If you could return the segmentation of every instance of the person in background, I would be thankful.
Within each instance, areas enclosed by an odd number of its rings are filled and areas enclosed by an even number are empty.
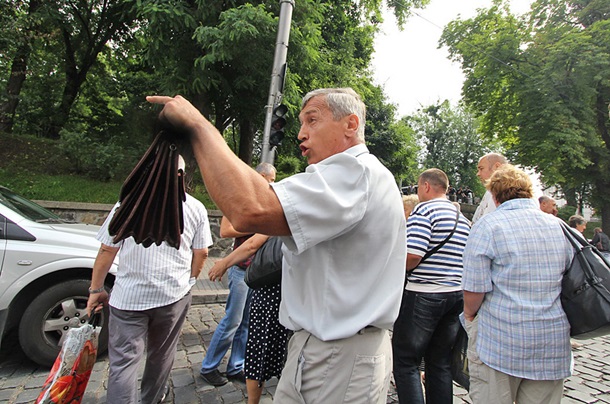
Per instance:
[[[289,344],[286,364],[276,390],[275,401],[279,403],[386,403],[391,374],[392,358],[389,331],[397,317],[404,283],[406,252],[404,240],[405,222],[400,193],[391,172],[365,146],[366,107],[360,96],[351,88],[316,89],[304,96],[299,117],[301,125],[298,135],[301,153],[309,162],[306,171],[272,184],[267,183],[233,153],[218,130],[190,103],[182,97],[150,96],[147,101],[164,105],[159,118],[169,125],[188,134],[209,194],[238,231],[282,236],[283,248],[282,297],[279,317],[282,324],[295,332]]]
[[[579,215],[572,215],[568,220],[568,225],[573,228],[574,228],[580,232],[583,236],[584,238],[584,231],[586,230],[587,226],[587,222],[583,216]]]
[[[248,404],[259,404],[265,382],[274,376],[279,378],[284,365],[288,340],[292,333],[279,323],[278,317],[281,298],[281,283],[252,290],[250,310],[250,319],[246,352],[245,368]],[[269,236],[258,234],[254,236],[234,250],[231,254],[216,262],[212,270],[221,271],[239,261],[256,253],[261,246],[268,240]]]
[[[183,204],[184,226],[179,249],[169,246],[165,241],[158,245],[153,244],[146,248],[130,237],[116,244],[108,231],[108,226],[120,203],[115,205],[97,234],[101,246],[94,264],[87,308],[88,314],[102,309],[102,305],[108,304],[110,309],[108,355],[110,361],[106,399],[107,403],[135,403],[156,404],[164,400],[168,393],[167,381],[173,364],[180,332],[191,303],[191,290],[208,256],[208,247],[213,243],[206,209],[201,202],[187,194]],[[119,256],[119,266],[110,298],[104,287],[104,280],[117,253]],[[146,360],[141,382],[141,402],[138,396],[138,365],[144,355]],[[178,175],[184,177],[184,160],[180,157]]]
[[[546,196],[543,196],[539,197],[539,203],[540,209],[544,212],[556,216],[558,215],[558,211],[557,207],[556,202],[553,198]]]
[[[419,202],[419,197],[415,194],[412,194],[408,195],[404,195],[402,196],[405,219],[408,219],[409,216],[415,207]]]
[[[610,251],[610,239],[603,231],[599,226],[594,229],[594,236],[590,243],[595,246],[596,246],[599,251],[606,253]]]
[[[508,163],[507,159],[502,155],[497,153],[489,153],[480,158],[477,168],[477,175],[484,184],[498,168]],[[492,198],[491,193],[487,190],[484,195],[473,216],[472,221],[473,224],[486,214],[490,213],[495,210],[496,206]]]
[[[451,353],[460,325],[458,316],[462,311],[463,303],[461,287],[462,253],[469,231],[469,222],[446,197],[448,179],[445,173],[438,169],[428,169],[421,174],[418,183],[418,194],[420,202],[408,218],[407,225],[407,261],[408,281],[405,288],[399,315],[394,325],[392,340],[394,360],[393,370],[399,401],[403,403],[424,403],[419,367],[423,358],[425,363],[425,401],[429,404],[451,403],[453,394],[451,368]]]
[[[215,266],[207,273],[211,281],[220,281],[228,269],[229,292],[225,308],[225,314],[215,330],[201,365],[200,376],[208,383],[214,386],[222,386],[230,380],[246,383],[244,368],[249,319],[250,291],[244,280],[245,271],[250,261],[249,256],[220,271]],[[229,220],[223,216],[221,220],[220,237],[235,237],[234,250],[249,239],[252,235],[235,230]],[[276,177],[276,170],[274,166],[268,163],[261,163],[254,170],[270,183],[274,182]],[[217,369],[230,347],[231,353],[227,365],[226,378]]]
[[[526,173],[510,165],[505,165],[492,174],[487,186],[499,208],[474,223],[464,253],[464,269],[462,277],[462,287],[464,291],[464,325],[469,337],[468,350],[470,381],[470,398],[474,404],[518,404],[560,403],[563,390],[563,380],[570,375],[571,352],[570,347],[570,326],[561,305],[560,297],[563,272],[572,260],[573,250],[562,230],[559,220],[541,211],[533,196],[532,181]]]

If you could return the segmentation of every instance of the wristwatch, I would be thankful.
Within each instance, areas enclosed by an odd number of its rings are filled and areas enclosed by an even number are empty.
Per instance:
[[[89,288],[88,290],[89,294],[94,294],[103,292],[105,289],[105,287],[103,286],[97,289],[93,289]]]

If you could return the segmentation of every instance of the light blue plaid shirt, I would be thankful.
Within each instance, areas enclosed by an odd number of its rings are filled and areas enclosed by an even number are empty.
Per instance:
[[[562,275],[573,256],[572,248],[564,236],[558,219],[541,211],[533,199],[514,199],[501,204],[495,211],[483,217],[473,225],[464,251],[463,290],[486,294],[478,314],[478,334],[476,348],[482,362],[494,369],[512,376],[536,380],[559,380],[569,376],[571,357],[568,320],[561,306],[560,298]]]

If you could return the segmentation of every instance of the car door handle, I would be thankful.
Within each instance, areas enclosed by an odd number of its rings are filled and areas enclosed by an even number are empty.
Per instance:
[[[18,262],[17,260],[17,265],[24,266],[28,266],[32,264],[32,261],[30,260],[19,260]]]

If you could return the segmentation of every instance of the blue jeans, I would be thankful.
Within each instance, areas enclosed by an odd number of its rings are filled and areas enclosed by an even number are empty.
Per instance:
[[[231,354],[227,366],[227,375],[233,375],[243,371],[244,366],[249,318],[250,290],[244,281],[245,271],[237,266],[233,266],[228,270],[229,292],[226,304],[226,311],[225,315],[219,324],[214,333],[206,354],[201,366],[201,373],[207,373],[218,368],[229,347],[231,347]]]
[[[420,374],[418,368],[423,357],[425,361],[426,404],[444,404],[453,402],[453,391],[451,369],[451,354],[460,325],[458,317],[463,310],[463,292],[435,293],[425,293],[404,291],[399,315],[394,325],[392,341],[393,355],[393,370],[399,402],[404,403],[424,404]]]

